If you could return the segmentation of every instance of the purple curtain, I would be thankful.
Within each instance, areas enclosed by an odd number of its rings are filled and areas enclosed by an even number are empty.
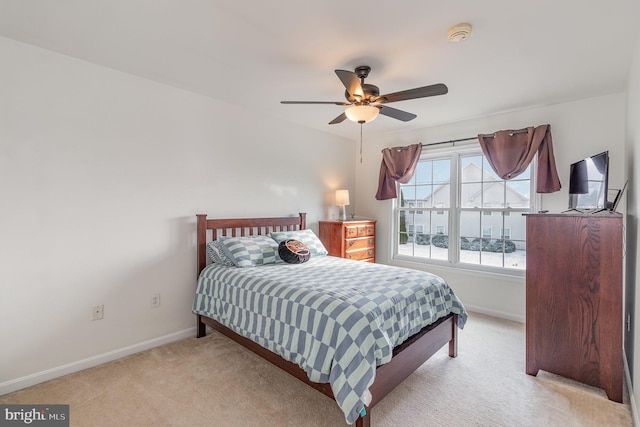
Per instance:
[[[397,183],[408,183],[414,173],[421,154],[422,148],[422,144],[414,144],[407,147],[401,147],[385,148],[383,151],[383,157],[380,170],[378,190],[376,196],[376,200],[384,200],[397,198]]]
[[[537,193],[548,193],[560,191],[561,185],[556,168],[550,125],[546,124],[535,127],[528,127],[526,132],[515,133],[514,131],[506,130],[495,132],[495,136],[478,134],[478,139],[484,154],[494,171],[503,179],[508,180],[516,177],[524,172],[537,153],[538,157],[537,188]]]

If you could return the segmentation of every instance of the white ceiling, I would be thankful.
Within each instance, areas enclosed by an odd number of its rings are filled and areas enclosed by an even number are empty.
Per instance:
[[[344,87],[335,74],[334,69],[352,70],[363,63],[373,68],[366,82],[379,86],[382,94],[443,82],[449,87],[448,95],[397,102],[389,106],[419,115],[415,120],[406,123],[383,116],[366,125],[369,132],[394,132],[536,106],[624,91],[632,53],[640,25],[640,0],[585,1],[581,0],[461,0],[397,1],[297,0],[0,0],[0,35],[252,109],[258,112],[352,139],[359,138],[359,126],[348,121],[335,125],[327,124],[345,109],[335,105],[281,105],[280,100],[344,101]],[[474,25],[470,39],[460,44],[447,42],[447,28],[462,21]]]

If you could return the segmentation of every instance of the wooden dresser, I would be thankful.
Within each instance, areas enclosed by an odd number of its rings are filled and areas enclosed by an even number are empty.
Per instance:
[[[319,221],[319,238],[325,246],[330,255],[350,259],[371,262],[375,262],[375,232],[376,220],[348,220],[346,221]]]
[[[622,288],[623,226],[622,215],[605,212],[598,214],[526,214],[527,253],[526,259],[526,374],[536,375],[539,369],[569,378],[604,390],[611,401],[623,402],[623,337]]]

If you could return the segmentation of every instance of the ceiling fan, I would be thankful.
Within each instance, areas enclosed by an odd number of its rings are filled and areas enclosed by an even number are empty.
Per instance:
[[[339,101],[335,102],[327,101],[281,101],[282,104],[331,104],[350,107],[328,124],[335,124],[340,123],[347,119],[360,124],[372,121],[380,114],[406,122],[415,119],[417,115],[383,105],[388,103],[446,94],[448,90],[447,86],[441,83],[392,93],[381,95],[378,87],[371,84],[363,83],[371,70],[369,66],[363,65],[355,68],[355,72],[343,70],[334,70],[345,87],[345,97],[348,102]]]

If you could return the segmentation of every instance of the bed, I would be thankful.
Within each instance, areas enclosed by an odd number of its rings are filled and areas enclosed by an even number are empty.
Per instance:
[[[312,231],[307,229],[305,212],[294,217],[210,219],[205,214],[197,215],[197,268],[198,284],[192,310],[197,318],[197,337],[205,337],[208,326],[228,337],[317,390],[336,401],[344,413],[346,422],[361,427],[370,426],[371,410],[377,403],[434,354],[448,344],[449,357],[457,357],[457,330],[463,327],[467,316],[462,304],[443,280],[428,273],[328,256]],[[307,262],[291,264],[273,256],[269,247],[256,255],[248,254],[242,245],[248,242],[277,247],[277,242],[292,237],[304,242],[312,254]],[[231,252],[241,246],[240,252]]]

